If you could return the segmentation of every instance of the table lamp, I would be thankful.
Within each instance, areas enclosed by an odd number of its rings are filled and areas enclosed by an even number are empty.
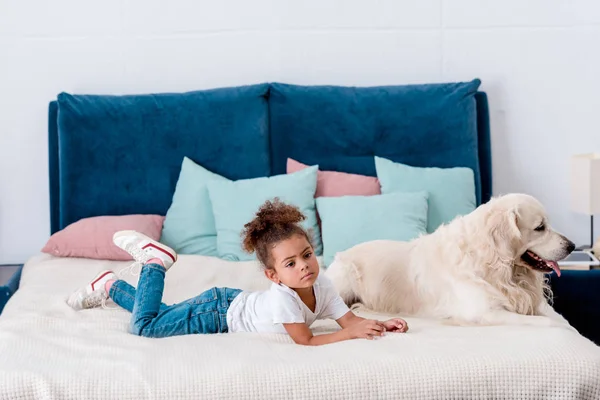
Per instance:
[[[579,154],[571,156],[571,174],[570,178],[571,186],[571,210],[580,213],[585,214],[590,216],[590,249],[594,244],[594,233],[593,218],[595,214],[600,212],[600,153],[588,153],[586,154]]]

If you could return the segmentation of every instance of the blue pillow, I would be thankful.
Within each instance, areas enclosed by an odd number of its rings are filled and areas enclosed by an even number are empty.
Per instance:
[[[166,214],[160,241],[182,254],[193,254],[211,256],[217,256],[217,235],[211,202],[208,194],[207,183],[211,181],[229,181],[228,179],[209,171],[188,158],[184,157],[179,178],[175,190],[171,204]]]
[[[298,206],[307,219],[301,224],[312,236],[316,256],[322,254],[322,247],[320,233],[317,221],[314,198],[316,189],[318,165],[314,165],[296,173],[236,181],[211,181],[207,185],[216,224],[218,256],[222,258],[235,261],[256,260],[255,254],[249,254],[242,249],[242,232],[246,223],[253,219],[260,206],[267,200],[272,200],[278,196],[282,202]]]
[[[428,206],[427,233],[435,231],[441,224],[448,223],[457,216],[468,214],[476,208],[476,197],[474,177],[473,171],[469,168],[463,167],[448,168],[420,167],[414,167],[391,161],[384,158],[375,157],[377,175],[381,185],[382,194],[398,192],[407,192],[424,191],[428,192]]]
[[[386,239],[391,240],[408,241],[426,233],[428,201],[428,194],[424,192],[396,193],[368,196],[320,197],[316,199],[317,208],[321,221],[324,264],[328,265],[333,261],[335,254],[367,241]]]

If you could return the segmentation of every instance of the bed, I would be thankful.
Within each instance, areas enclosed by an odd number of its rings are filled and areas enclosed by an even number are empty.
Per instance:
[[[322,398],[331,399],[399,398],[416,399],[600,399],[600,348],[567,327],[453,327],[428,319],[406,318],[411,330],[406,334],[388,334],[374,341],[354,340],[317,347],[296,346],[286,335],[246,333],[184,336],[156,340],[128,334],[129,314],[119,308],[74,311],[65,304],[66,295],[103,269],[123,270],[130,262],[53,256],[42,253],[31,257],[24,266],[20,286],[0,316],[0,399],[189,399],[193,398],[288,399]],[[477,91],[480,82],[471,83],[364,88],[308,87],[278,84],[266,84],[180,94],[121,96],[60,95],[49,107],[50,216],[53,233],[84,217],[167,212],[176,186],[182,156],[189,156],[233,180],[285,173],[285,159],[292,156],[306,163],[318,163],[323,169],[375,176],[372,155],[380,155],[416,165],[441,167],[468,166],[474,171],[477,203],[487,201],[491,194],[490,138],[485,94]],[[167,275],[164,299],[168,304],[189,298],[212,286],[228,286],[257,291],[268,286],[256,261],[228,261],[218,257],[184,254]],[[338,329],[333,321],[320,321],[313,330],[320,334]],[[355,310],[360,316],[384,318],[360,307]],[[125,274],[124,279],[135,285],[136,276]]]
[[[55,258],[49,255],[38,255],[29,260],[23,272],[21,285],[0,318],[0,386],[3,399],[182,399],[202,398],[235,399],[393,399],[487,398],[500,399],[598,399],[600,356],[597,346],[567,329],[512,328],[498,327],[464,328],[444,326],[434,321],[409,318],[410,332],[406,334],[388,334],[374,342],[357,340],[317,347],[296,346],[286,335],[233,334],[185,336],[156,340],[128,335],[129,314],[119,309],[109,310],[98,309],[75,312],[65,304],[64,297],[73,287],[86,282],[89,276],[105,268],[123,269],[129,262]],[[165,297],[167,304],[191,297],[204,288],[226,285],[248,289],[263,289],[266,285],[257,264],[250,262],[229,262],[210,257],[184,255],[167,275]],[[317,332],[333,331],[335,323],[324,322],[318,325]],[[126,275],[127,282],[135,283],[134,276]],[[372,315],[359,310],[361,316]]]

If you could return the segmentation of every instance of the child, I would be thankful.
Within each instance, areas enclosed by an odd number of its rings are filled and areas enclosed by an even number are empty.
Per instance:
[[[307,232],[298,224],[306,218],[297,208],[283,203],[276,199],[261,206],[254,219],[245,225],[243,243],[245,250],[251,253],[255,252],[264,269],[265,276],[273,282],[269,290],[250,292],[228,288],[212,288],[194,298],[169,306],[161,303],[165,272],[177,261],[177,254],[168,247],[134,231],[120,231],[113,236],[115,244],[129,253],[138,262],[143,264],[139,278],[137,290],[123,280],[116,280],[116,275],[111,271],[103,271],[90,283],[71,295],[67,303],[76,309],[98,307],[109,297],[118,305],[132,312],[130,331],[137,335],[149,337],[163,337],[187,334],[237,332],[261,332],[288,333],[296,343],[306,345],[321,345],[356,338],[372,339],[377,336],[382,336],[384,331],[406,332],[408,328],[404,320],[397,318],[384,321],[369,320],[356,316],[345,304],[329,280],[322,275]],[[315,320],[333,318],[343,329],[334,333],[313,336],[310,327]]]

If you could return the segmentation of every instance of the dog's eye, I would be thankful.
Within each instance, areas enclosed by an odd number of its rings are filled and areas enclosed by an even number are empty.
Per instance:
[[[540,225],[534,229],[536,230],[534,231],[543,231],[545,230],[545,226],[546,225],[542,224]]]

